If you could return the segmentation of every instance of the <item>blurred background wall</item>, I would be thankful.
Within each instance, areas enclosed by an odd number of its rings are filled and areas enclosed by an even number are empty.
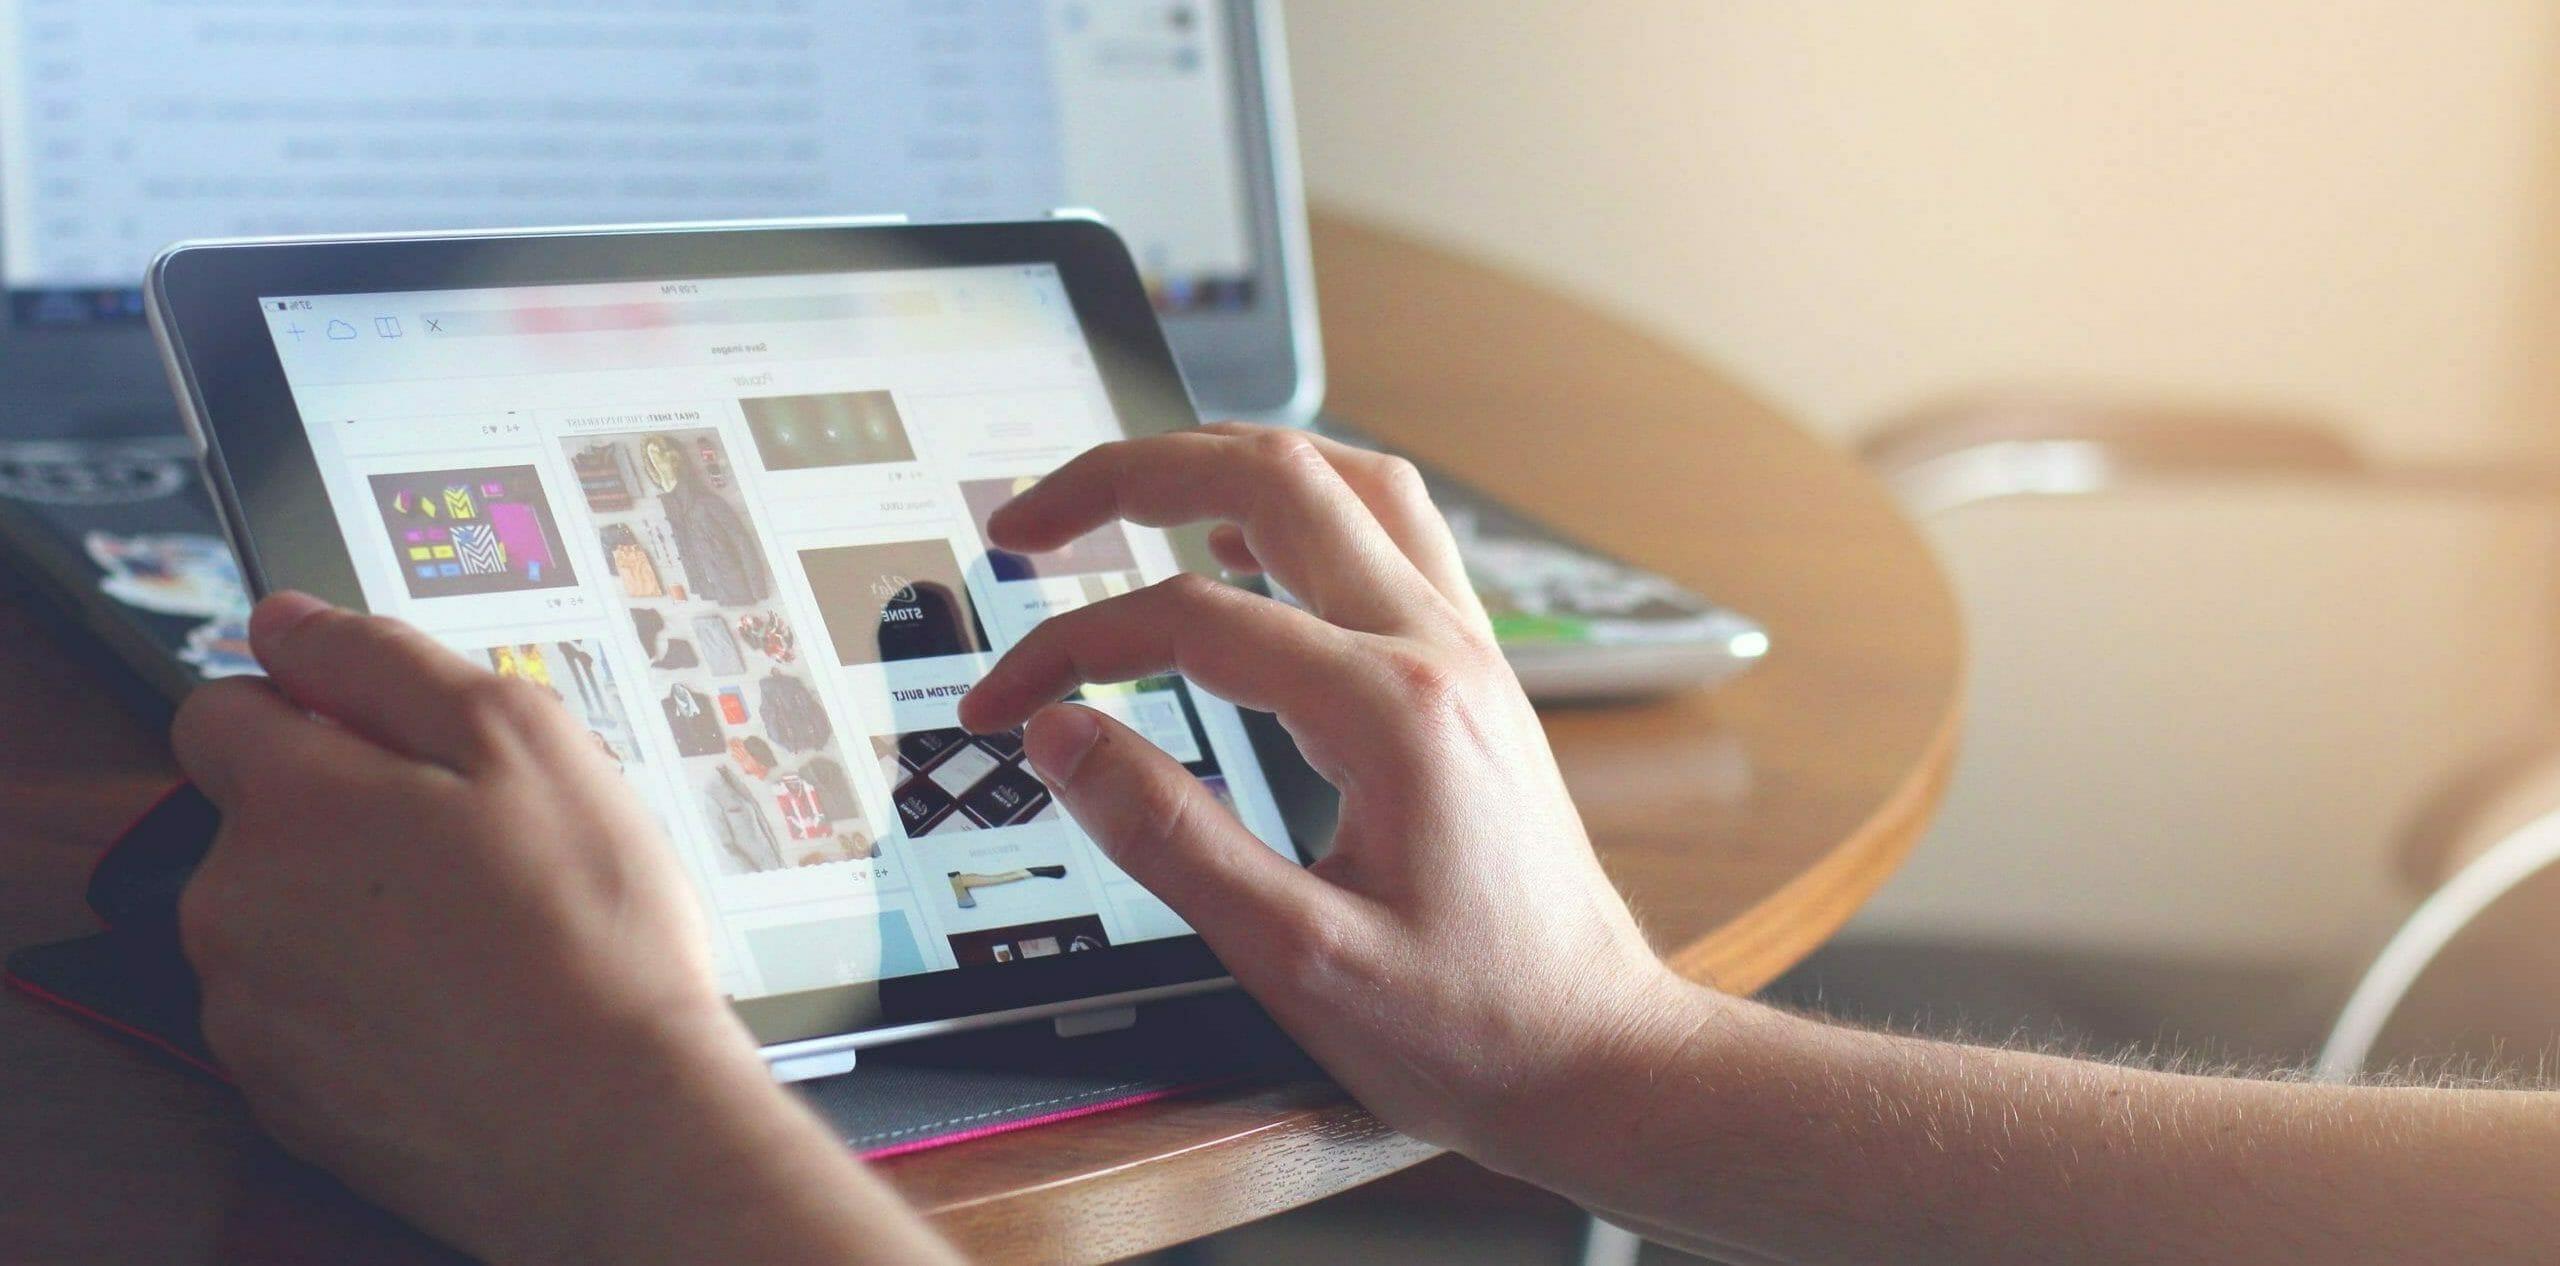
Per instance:
[[[1949,394],[2004,387],[2301,409],[2389,455],[2507,460],[2560,445],[2560,6],[2534,0],[2402,2],[1781,4],[1669,0],[1293,0],[1289,7],[1306,161],[1317,202],[1461,246],[1586,297],[1718,362],[1819,430],[1844,441]],[[1931,524],[1972,620],[1977,671],[1967,752],[1937,832],[1852,934],[1940,939],[2337,970],[2362,959],[2413,895],[2392,873],[2397,832],[2464,764],[2536,732],[2552,709],[2554,551],[2548,515],[2456,500],[2203,491],[2068,505],[2011,503],[1963,511]]]
[[[1320,200],[1438,235],[1567,285],[1722,361],[1821,428],[1843,436],[1937,392],[2023,377],[2260,398],[2309,405],[2401,451],[2490,450],[2547,438],[2560,258],[2560,7],[2538,0],[2285,0],[2075,4],[2028,0],[1789,4],[1702,0],[1290,0],[1299,103],[1312,191]]]

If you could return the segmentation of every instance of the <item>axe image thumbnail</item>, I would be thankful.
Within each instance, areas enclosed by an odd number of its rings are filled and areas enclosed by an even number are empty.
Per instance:
[[[952,893],[959,908],[974,909],[977,905],[975,889],[1004,885],[1036,878],[1063,879],[1067,872],[1063,865],[1045,865],[994,873],[947,872]]]

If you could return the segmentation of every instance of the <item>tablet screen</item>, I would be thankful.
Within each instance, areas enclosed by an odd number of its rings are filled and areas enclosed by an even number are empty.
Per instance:
[[[711,913],[725,989],[743,1001],[966,967],[1005,965],[1187,934],[1189,928],[1078,833],[1025,765],[1019,734],[973,736],[956,728],[956,702],[999,654],[1045,617],[1168,577],[1180,567],[1164,533],[1114,524],[1047,555],[992,551],[981,525],[1025,483],[1122,429],[1057,268],[1039,264],[395,293],[263,296],[259,302],[367,606],[415,624],[476,661],[549,690],[663,824]],[[1083,693],[1183,762],[1278,851],[1292,852],[1278,807],[1236,709],[1170,677]]]

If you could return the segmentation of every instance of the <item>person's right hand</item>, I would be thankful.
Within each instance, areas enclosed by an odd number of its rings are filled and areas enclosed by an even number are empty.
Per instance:
[[[1189,574],[1047,620],[1007,654],[962,704],[963,724],[983,733],[1024,723],[1029,758],[1068,811],[1114,860],[1195,926],[1235,976],[1347,1089],[1396,1128],[1500,1164],[1510,1123],[1548,1116],[1590,1070],[1608,1064],[1638,1031],[1695,1020],[1694,992],[1662,966],[1597,862],[1530,706],[1499,652],[1448,531],[1409,463],[1290,431],[1229,425],[1105,445],[1071,461],[1000,511],[988,526],[995,545],[1028,554],[1057,548],[1117,517],[1156,527],[1215,520],[1212,544],[1230,568],[1267,570],[1305,609]],[[1171,670],[1239,706],[1276,713],[1317,771],[1343,793],[1333,851],[1308,871],[1263,845],[1181,765],[1132,731],[1090,709],[1056,702],[1081,684],[1138,679]]]

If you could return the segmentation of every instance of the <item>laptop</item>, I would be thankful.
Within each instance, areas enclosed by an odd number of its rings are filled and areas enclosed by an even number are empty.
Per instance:
[[[240,590],[144,327],[139,284],[147,260],[170,240],[228,235],[883,214],[923,221],[1033,216],[1070,206],[1095,208],[1132,242],[1189,387],[1204,414],[1286,424],[1316,421],[1324,382],[1277,0],[849,0],[823,5],[489,6],[437,0],[352,11],[272,0],[173,10],[158,0],[0,1],[0,515],[0,543],[17,578],[133,674],[142,707],[164,707],[204,677],[255,670],[246,652]],[[1657,576],[1613,562],[1441,478],[1434,487],[1467,537],[1478,581],[1533,692],[1590,697],[1714,679],[1748,665],[1768,648],[1758,626]]]

